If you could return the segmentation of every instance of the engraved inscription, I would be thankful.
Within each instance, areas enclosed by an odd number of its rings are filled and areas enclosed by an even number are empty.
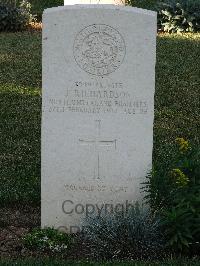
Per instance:
[[[110,26],[102,24],[94,24],[85,28],[80,32],[78,34],[75,39],[74,44],[74,56],[75,60],[79,66],[85,71],[90,74],[100,76],[107,75],[113,72],[120,66],[123,61],[125,54],[125,43],[120,33],[115,29]]]
[[[43,107],[43,112],[56,113],[64,113],[68,112],[72,113],[89,114],[113,114],[120,115],[118,114],[127,115],[146,115],[149,110],[149,102],[147,98],[142,98],[136,97],[125,89],[123,83],[119,82],[115,83],[106,83],[90,81],[77,81],[68,86],[70,88],[66,88],[63,96],[57,97],[52,97],[46,98]]]
[[[86,114],[90,113],[95,114],[112,114],[135,115],[145,115],[148,111],[148,107],[147,100],[143,99],[131,99],[127,97],[120,96],[120,99],[112,98],[106,98],[108,94],[112,95],[112,91],[109,93],[105,92],[104,95],[106,95],[105,99],[97,98],[84,97],[85,94],[90,94],[90,91],[82,91],[79,99],[79,96],[72,98],[68,98],[65,94],[65,97],[61,98],[52,98],[46,99],[46,104],[43,108],[43,112],[48,111],[46,112],[53,113],[63,113],[67,112],[74,113]],[[76,95],[76,89],[73,94]]]
[[[111,186],[103,185],[104,184],[100,185],[96,184],[97,185],[85,184],[65,184],[64,187],[66,191],[73,191],[73,192],[77,191],[94,192],[112,192],[117,193],[122,192],[126,192],[128,191],[128,187],[126,186],[120,185],[122,186],[110,185]]]
[[[105,147],[114,146],[116,150],[116,144],[117,140],[116,139],[112,140],[102,140],[100,136],[101,128],[101,120],[97,120],[95,121],[96,125],[95,125],[97,130],[96,137],[93,139],[86,139],[88,140],[83,139],[79,139],[79,143],[83,145],[94,145],[96,156],[97,164],[96,162],[96,167],[94,171],[94,179],[100,179],[100,158],[99,151],[100,147],[104,146]]]

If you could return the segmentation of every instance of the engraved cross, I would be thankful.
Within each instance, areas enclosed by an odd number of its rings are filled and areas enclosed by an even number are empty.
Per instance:
[[[101,139],[101,120],[95,120],[96,134],[95,138],[93,139],[79,139],[79,143],[82,145],[93,145],[95,149],[96,157],[96,167],[95,171],[94,178],[100,179],[100,148],[103,147],[110,147],[114,146],[115,150],[116,148],[116,144],[117,140],[116,139],[112,140],[105,140]]]

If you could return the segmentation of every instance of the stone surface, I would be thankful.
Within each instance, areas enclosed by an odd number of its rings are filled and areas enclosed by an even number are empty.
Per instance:
[[[109,4],[120,5],[124,5],[125,0],[124,2],[124,0],[65,0],[64,3],[64,5],[68,5],[83,4]]]
[[[156,43],[156,13],[136,8],[103,5],[84,5],[82,6],[70,6],[48,9],[44,12],[43,21],[43,96],[42,135],[42,226],[54,226],[73,232],[73,226],[81,226],[82,218],[94,212],[102,216],[103,212],[115,212],[142,198],[140,188],[146,174],[151,169],[153,138],[155,55]]]

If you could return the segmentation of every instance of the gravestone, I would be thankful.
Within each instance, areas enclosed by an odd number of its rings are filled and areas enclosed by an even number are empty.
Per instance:
[[[156,27],[156,13],[151,11],[128,7],[109,5],[76,5],[47,9],[43,16],[43,70],[42,161],[42,227],[47,226],[63,229],[68,232],[74,232],[80,229],[83,217],[94,214],[100,215],[110,212],[127,211],[131,204],[142,199],[140,187],[147,173],[151,168],[152,161],[155,71]]]
[[[109,4],[124,5],[125,0],[65,0],[64,3],[64,5],[68,5],[81,4]]]

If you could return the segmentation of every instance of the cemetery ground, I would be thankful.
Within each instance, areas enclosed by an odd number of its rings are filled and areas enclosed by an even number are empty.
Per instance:
[[[41,32],[25,32],[19,33],[0,33],[0,146],[0,257],[9,258],[48,256],[39,252],[34,252],[24,249],[22,242],[22,236],[33,228],[40,226],[40,152],[41,99]],[[154,145],[153,157],[154,163],[161,164],[167,159],[176,137],[182,137],[193,143],[199,143],[200,129],[200,105],[199,101],[200,87],[200,34],[188,34],[178,35],[160,34],[157,39],[156,93],[155,98]],[[199,260],[180,261],[158,263],[158,265],[200,265]],[[41,265],[31,259],[27,261],[19,261],[19,265]],[[43,265],[62,265],[62,262],[47,261],[39,262]],[[103,265],[129,265],[129,263],[115,263]],[[152,265],[140,262],[136,264],[130,262],[130,265]],[[4,260],[0,265],[12,265]],[[81,258],[82,254],[74,254]],[[75,258],[69,254],[69,259]],[[81,265],[89,264],[83,262]]]

